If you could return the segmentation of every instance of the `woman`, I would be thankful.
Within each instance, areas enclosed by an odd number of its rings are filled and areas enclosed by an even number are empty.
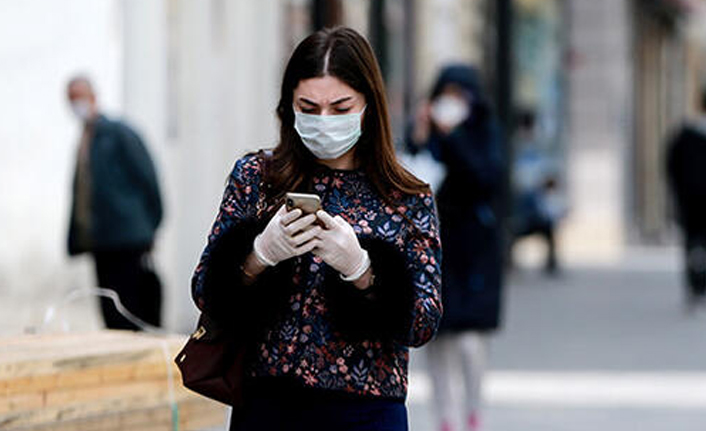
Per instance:
[[[441,315],[440,292],[440,250],[434,202],[428,187],[399,166],[394,152],[382,77],[368,42],[348,27],[316,32],[299,44],[286,67],[277,112],[281,124],[279,145],[272,151],[248,155],[237,161],[230,176],[216,220],[193,279],[193,296],[201,311],[248,344],[246,406],[231,423],[231,430],[407,430],[407,415],[404,403],[407,392],[408,347],[422,346],[433,337]],[[322,210],[305,216],[297,208],[289,212],[281,203],[286,192],[314,193],[321,197]]]
[[[502,166],[498,127],[482,91],[477,71],[466,65],[452,65],[443,69],[431,93],[430,101],[422,105],[408,140],[408,146],[411,151],[427,150],[446,167],[446,175],[437,195],[442,242],[444,246],[443,279],[444,293],[443,297],[444,315],[439,328],[439,337],[428,346],[429,362],[432,376],[440,430],[479,429],[480,390],[485,358],[486,333],[497,328],[499,323],[501,279],[502,269],[499,230],[493,210],[493,204],[499,194]],[[453,364],[460,360],[466,390],[463,409],[465,424],[461,427],[453,426],[457,422],[456,399],[452,395]]]

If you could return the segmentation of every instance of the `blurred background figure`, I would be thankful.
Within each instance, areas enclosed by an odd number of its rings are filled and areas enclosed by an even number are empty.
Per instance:
[[[687,308],[692,309],[699,304],[705,304],[706,298],[706,175],[704,171],[706,167],[706,87],[703,87],[701,97],[701,111],[697,120],[683,125],[673,138],[668,148],[667,161],[668,180],[675,198],[677,213],[677,220],[683,232],[683,242],[685,249],[685,279],[687,286]]]
[[[161,320],[161,284],[152,267],[150,256],[156,230],[162,219],[162,204],[155,168],[144,144],[136,132],[125,123],[107,118],[100,113],[92,84],[85,76],[71,78],[67,86],[67,95],[71,109],[83,126],[78,145],[68,240],[68,251],[71,256],[89,252],[93,256],[98,287],[115,290],[126,309],[146,323],[159,327]],[[140,329],[121,315],[110,299],[101,298],[101,310],[106,327],[112,329]]]
[[[446,176],[436,196],[437,200],[444,256],[442,264],[444,314],[437,339],[428,346],[428,353],[439,431],[464,430],[480,430],[481,381],[485,369],[487,332],[498,328],[501,296],[502,272],[499,226],[494,207],[501,189],[502,163],[499,129],[483,90],[478,72],[475,68],[464,65],[449,65],[442,70],[431,93],[430,100],[422,103],[408,139],[408,150],[413,153],[423,149],[428,151],[446,167]],[[452,385],[460,363],[465,386],[465,396],[460,400],[453,396]],[[458,404],[462,404],[465,425],[458,427]]]
[[[513,166],[513,213],[510,219],[511,241],[514,242],[527,236],[538,235],[545,241],[547,250],[544,269],[547,274],[555,274],[558,269],[556,243],[556,226],[565,213],[565,206],[561,195],[558,189],[558,172],[548,154],[544,151],[536,121],[536,113],[530,109],[525,109],[519,116],[515,146],[516,150]]]

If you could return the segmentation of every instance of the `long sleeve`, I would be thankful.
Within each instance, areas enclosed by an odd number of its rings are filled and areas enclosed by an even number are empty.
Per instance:
[[[240,328],[257,323],[272,316],[274,307],[281,302],[270,300],[275,297],[282,298],[276,293],[277,288],[284,288],[287,284],[277,282],[277,278],[292,271],[285,262],[260,274],[256,283],[247,286],[242,283],[241,267],[252,248],[254,239],[264,228],[268,220],[258,219],[258,206],[260,202],[261,173],[260,164],[255,156],[249,156],[237,161],[227,183],[216,219],[208,237],[208,241],[192,279],[192,295],[197,306],[201,311],[206,313],[224,328]]]
[[[240,266],[252,247],[253,239],[266,223],[265,201],[260,190],[262,181],[258,160],[246,159],[237,163],[230,178],[206,248],[193,279],[194,298],[200,309],[222,329],[239,338],[246,337],[250,351],[250,378],[285,378],[303,386],[355,395],[404,400],[407,391],[409,346],[419,346],[430,340],[436,332],[441,316],[441,251],[434,200],[430,194],[406,195],[394,191],[391,197],[397,205],[389,206],[361,171],[333,171],[322,165],[312,172],[311,188],[300,190],[318,193],[325,211],[342,217],[353,227],[362,247],[368,251],[375,276],[374,284],[363,292],[341,279],[340,275],[315,254],[308,253],[282,262],[260,274],[255,285],[243,285]]]
[[[327,274],[326,286],[335,325],[348,337],[354,339],[392,339],[402,345],[416,347],[423,345],[433,337],[440,321],[442,310],[440,294],[441,284],[441,246],[438,234],[438,227],[433,198],[429,195],[414,196],[414,201],[408,205],[404,218],[398,214],[391,216],[389,221],[380,226],[374,236],[360,238],[361,245],[370,255],[375,282],[368,290],[360,291],[351,283],[343,282],[332,269]]]
[[[441,293],[441,261],[442,257],[437,215],[432,194],[420,196],[421,205],[410,214],[417,234],[407,241],[405,249],[407,260],[407,268],[412,277],[414,296],[411,319],[411,325],[404,344],[414,347],[418,347],[430,341],[435,334],[442,316]]]
[[[144,143],[138,134],[124,125],[120,125],[118,136],[121,144],[120,148],[124,163],[135,183],[139,185],[139,189],[143,195],[144,204],[147,208],[150,216],[153,228],[158,227],[162,220],[163,216],[163,211],[162,198],[156,169],[153,161]]]

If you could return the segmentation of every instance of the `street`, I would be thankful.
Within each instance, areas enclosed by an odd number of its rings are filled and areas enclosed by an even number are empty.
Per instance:
[[[703,431],[706,427],[706,309],[689,316],[685,311],[680,280],[678,251],[673,248],[649,252],[636,250],[626,253],[630,257],[615,264],[571,264],[557,278],[547,278],[534,268],[522,268],[509,278],[505,296],[504,329],[491,338],[489,357],[490,368],[485,387],[484,431],[627,431]],[[426,371],[425,351],[413,350],[409,405],[411,431],[435,431],[431,403],[431,382]],[[87,298],[69,305],[61,316],[71,323],[70,328],[99,327],[93,298]],[[29,301],[23,301],[24,307],[0,307],[9,327],[20,331],[29,324],[41,322],[43,306],[30,313]],[[60,303],[56,293],[43,300],[48,303]],[[60,329],[62,325],[55,321],[50,327]],[[0,305],[10,305],[10,301],[0,301]]]
[[[547,278],[534,269],[523,269],[509,277],[506,293],[505,328],[491,339],[489,358],[490,368],[484,391],[486,408],[482,420],[485,431],[556,430],[568,431],[609,430],[677,430],[682,431],[706,429],[706,309],[687,315],[684,305],[677,250],[636,251],[618,264],[573,264],[557,278]],[[433,415],[430,409],[431,385],[425,370],[425,358],[423,350],[414,352],[409,406],[411,429],[415,431],[435,431]]]

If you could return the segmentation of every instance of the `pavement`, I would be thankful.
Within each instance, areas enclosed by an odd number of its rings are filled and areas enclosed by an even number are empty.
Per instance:
[[[511,274],[505,293],[504,326],[490,340],[489,367],[484,389],[483,431],[698,431],[706,431],[706,309],[690,315],[685,310],[678,249],[637,249],[628,251],[618,262],[611,259],[569,262],[559,277],[547,278],[528,264]],[[412,351],[409,406],[411,431],[436,431],[431,402],[431,382],[427,373],[424,349]],[[65,293],[58,291],[32,300],[6,301],[0,291],[0,315],[5,323],[0,331],[18,331],[28,325],[42,322],[46,305],[58,302]],[[56,328],[64,320],[68,329],[100,326],[94,299],[87,298],[65,306],[62,318],[49,325]]]
[[[535,269],[523,268],[509,276],[505,297],[504,327],[490,341],[489,368],[483,392],[485,406],[482,417],[483,431],[587,431],[602,430],[677,431],[706,430],[706,308],[688,314],[685,307],[678,252],[672,249],[636,250],[627,252],[621,260],[611,263],[574,263],[564,269],[560,276],[548,278]],[[413,352],[409,406],[411,431],[437,431],[431,405],[431,383],[426,372],[424,348]]]

